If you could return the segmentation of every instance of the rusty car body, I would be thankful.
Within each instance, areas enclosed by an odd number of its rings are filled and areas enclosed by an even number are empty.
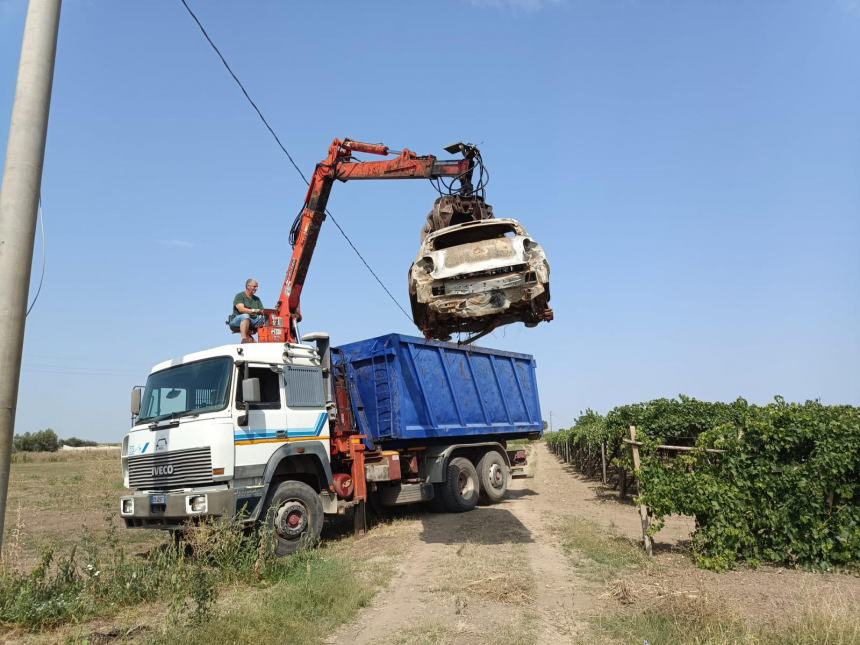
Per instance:
[[[527,232],[519,222],[513,219],[495,218],[457,224],[443,228],[427,235],[409,272],[409,291],[414,321],[426,337],[447,340],[456,332],[483,334],[503,324],[522,322],[531,327],[544,320],[551,320],[549,281],[550,269],[544,250]]]

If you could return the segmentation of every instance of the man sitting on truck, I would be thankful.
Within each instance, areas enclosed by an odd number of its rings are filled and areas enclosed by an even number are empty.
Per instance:
[[[241,333],[241,343],[249,343],[254,342],[253,335],[259,327],[265,324],[266,317],[263,313],[263,305],[259,297],[255,295],[258,288],[258,282],[252,278],[248,278],[245,284],[245,290],[235,295],[233,302],[233,310],[227,322],[232,331]]]

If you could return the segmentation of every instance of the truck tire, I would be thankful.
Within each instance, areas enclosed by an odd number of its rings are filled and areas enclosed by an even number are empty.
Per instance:
[[[478,462],[477,469],[480,485],[480,496],[482,501],[488,503],[495,503],[500,501],[505,497],[510,477],[510,469],[502,456],[496,450],[488,450]]]
[[[464,512],[472,510],[477,504],[480,490],[478,477],[475,467],[468,459],[461,457],[451,459],[448,465],[446,480],[441,486],[442,498],[447,512]]]
[[[271,498],[267,514],[267,520],[274,532],[276,540],[276,555],[280,557],[294,553],[303,545],[313,545],[318,541],[322,528],[324,516],[322,503],[317,492],[305,483],[298,481],[284,481],[279,484]]]

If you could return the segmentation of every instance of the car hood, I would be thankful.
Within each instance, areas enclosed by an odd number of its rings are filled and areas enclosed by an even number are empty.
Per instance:
[[[461,275],[493,270],[527,262],[523,247],[524,236],[515,236],[464,244],[427,253],[422,256],[433,258],[434,268],[430,274],[433,279],[444,279]]]

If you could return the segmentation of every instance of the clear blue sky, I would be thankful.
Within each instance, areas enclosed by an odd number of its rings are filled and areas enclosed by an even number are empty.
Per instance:
[[[706,399],[821,399],[828,403],[860,403],[860,6],[857,0],[766,1],[526,0],[347,3],[190,1],[301,167],[310,172],[334,137],[350,137],[445,157],[442,147],[458,139],[479,143],[492,178],[487,193],[497,215],[518,218],[545,247],[551,263],[554,322],[529,330],[518,324],[498,331],[481,343],[536,355],[544,417],[566,427],[582,410],[683,393]],[[43,187],[48,246],[46,284],[28,323],[16,430],[53,427],[62,435],[117,441],[128,428],[128,392],[161,359],[233,340],[222,323],[246,277],[257,276],[264,303],[273,305],[289,260],[288,228],[304,197],[304,186],[177,1],[66,0],[62,16]],[[337,184],[329,206],[356,244],[405,305],[407,274],[434,191],[427,182]],[[362,266],[330,222],[325,225],[303,295],[304,331],[328,330],[336,344],[391,332],[416,333]],[[5,151],[26,2],[0,0],[0,150]]]

